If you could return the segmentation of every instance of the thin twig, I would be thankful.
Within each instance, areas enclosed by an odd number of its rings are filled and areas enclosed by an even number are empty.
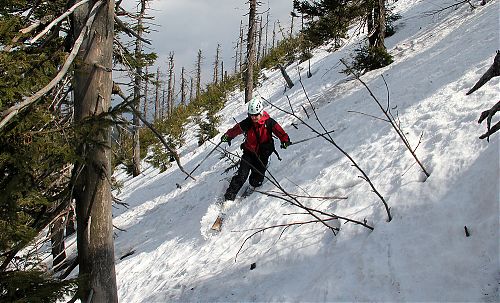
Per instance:
[[[337,219],[338,218],[326,218],[328,219],[315,220],[300,222],[295,222],[270,226],[267,227],[257,228],[257,231],[256,231],[249,236],[245,238],[244,242],[243,242],[235,256],[235,263],[237,260],[237,258],[239,254],[248,240],[252,238],[255,235],[266,230],[276,228],[285,227],[283,228],[288,228],[292,226],[300,226],[308,224],[317,223],[323,223],[323,221],[329,221]],[[248,229],[250,230],[236,231],[232,231],[235,232],[241,232],[250,231],[253,229]],[[333,228],[336,229],[338,232],[338,228]],[[280,238],[283,233],[283,231],[280,236]]]
[[[368,114],[356,111],[355,111],[350,110],[346,112],[353,113],[357,113],[363,115],[379,120],[386,122],[390,122],[388,120],[378,117]]]
[[[415,160],[419,165],[426,176],[428,177],[431,175],[427,171],[414,152],[400,127],[397,126],[395,122],[391,117],[390,112],[386,111],[368,86],[342,59],[340,60],[347,69],[368,91],[373,100],[375,101],[381,110],[384,114],[389,120],[389,122],[398,135],[401,139],[408,150],[412,155]],[[385,78],[384,81],[385,83]]]
[[[349,198],[347,197],[327,196],[312,196],[308,195],[308,196],[290,193],[290,195],[296,198],[301,198],[316,199],[337,200],[335,199],[344,200]],[[271,193],[275,193],[280,194],[280,192],[274,191],[273,192],[272,190],[267,192]],[[257,192],[261,192],[256,190],[255,190]]]

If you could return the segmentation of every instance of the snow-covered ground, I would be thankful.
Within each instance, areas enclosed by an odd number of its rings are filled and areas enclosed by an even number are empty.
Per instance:
[[[115,237],[116,269],[120,302],[244,302],[439,301],[498,302],[500,277],[499,242],[499,133],[492,136],[490,142],[477,139],[487,128],[477,123],[480,113],[500,100],[499,78],[495,78],[470,96],[465,95],[492,63],[499,44],[499,0],[494,0],[473,10],[467,3],[431,16],[425,13],[458,1],[398,0],[394,10],[403,17],[396,23],[397,33],[385,41],[395,63],[361,77],[383,104],[387,104],[387,91],[392,109],[417,155],[430,175],[427,180],[389,123],[368,116],[382,117],[381,111],[360,82],[339,72],[343,68],[338,59],[348,59],[360,38],[352,38],[338,51],[315,50],[311,63],[312,78],[306,78],[307,64],[289,66],[287,70],[296,86],[284,92],[284,81],[278,71],[270,71],[255,92],[279,107],[290,110],[288,98],[293,109],[307,124],[321,131],[299,82],[299,68],[302,82],[322,124],[331,131],[334,142],[354,159],[389,205],[393,218],[389,223],[383,203],[348,159],[332,144],[320,137],[279,151],[282,161],[272,156],[269,172],[290,194],[347,197],[343,200],[298,198],[306,206],[351,219],[366,222],[373,230],[340,219],[340,231],[335,235],[321,223],[269,229],[246,240],[257,228],[315,219],[302,210],[279,199],[256,193],[244,199],[238,198],[229,210],[222,232],[216,236],[207,232],[217,215],[215,203],[224,193],[232,173],[222,174],[230,164],[217,153],[212,154],[194,174],[195,180],[187,180],[176,166],[162,173],[148,167],[142,175],[133,179],[117,174],[125,185],[117,195],[129,208],[118,207],[114,212]],[[294,142],[315,135],[295,118],[267,105],[265,110],[282,125]],[[234,92],[221,114],[223,122],[219,129],[222,133],[247,115],[242,92]],[[186,146],[181,152],[183,166],[190,172],[214,146],[208,143],[198,148],[194,134],[189,132]],[[269,180],[259,189],[266,192],[276,191],[276,187]],[[239,153],[240,135],[227,150]],[[471,236],[465,235],[465,225]]]

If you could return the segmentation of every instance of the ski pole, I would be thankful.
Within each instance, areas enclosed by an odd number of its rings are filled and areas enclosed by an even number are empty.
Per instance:
[[[310,140],[311,140],[318,137],[323,136],[330,133],[334,132],[334,130],[330,131],[329,131],[325,133],[319,134],[315,136],[308,138],[296,141],[291,143],[291,145],[293,145],[304,142]]]
[[[186,181],[187,179],[187,178],[191,176],[192,173],[198,169],[205,160],[219,147],[222,142],[221,140],[204,158],[201,161],[189,174],[185,179]]]

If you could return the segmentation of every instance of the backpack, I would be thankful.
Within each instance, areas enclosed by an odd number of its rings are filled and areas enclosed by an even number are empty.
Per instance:
[[[276,149],[275,150],[273,135],[272,130],[275,125],[277,122],[273,118],[269,117],[265,122],[265,127],[268,131],[268,135],[270,139],[270,141],[266,143],[260,145],[260,154],[261,152],[263,156],[270,157],[274,152],[280,161],[282,160],[279,155]],[[247,118],[241,122],[240,125],[242,129],[244,132],[245,137],[252,126],[252,122],[250,118]],[[260,141],[258,133],[256,133],[257,135],[258,140]],[[243,143],[242,146],[243,148]]]

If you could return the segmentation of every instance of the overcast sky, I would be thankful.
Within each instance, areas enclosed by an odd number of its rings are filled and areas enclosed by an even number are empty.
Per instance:
[[[202,68],[203,72],[202,79],[203,84],[212,80],[213,66],[217,44],[221,44],[221,54],[224,61],[224,69],[232,73],[234,69],[234,48],[239,35],[240,19],[247,27],[249,5],[247,0],[152,0],[150,4],[149,14],[155,17],[153,23],[159,26],[152,26],[153,31],[148,37],[152,43],[150,50],[156,52],[159,56],[154,69],[159,65],[161,71],[165,73],[167,69],[168,54],[174,51],[175,72],[179,80],[182,65],[190,73],[194,72],[197,53],[200,48],[204,58]],[[268,40],[271,44],[273,21],[278,19],[283,26],[289,27],[290,21],[290,12],[292,8],[292,0],[261,0],[262,5],[258,8],[258,12],[266,12],[269,8],[269,35]],[[130,10],[135,11],[134,1],[123,1],[129,3],[123,6]],[[262,16],[265,22],[267,12]]]

